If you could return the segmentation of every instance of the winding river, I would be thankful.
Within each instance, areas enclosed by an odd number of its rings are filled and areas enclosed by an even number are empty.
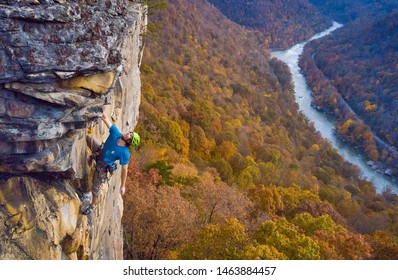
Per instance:
[[[378,193],[382,192],[388,187],[390,187],[394,193],[398,193],[398,188],[397,183],[392,181],[389,177],[377,172],[367,165],[367,159],[360,151],[339,140],[334,133],[334,126],[333,119],[311,107],[312,95],[311,90],[308,86],[304,77],[298,65],[298,60],[306,43],[310,41],[327,35],[342,26],[341,24],[334,22],[332,27],[322,32],[315,35],[307,41],[295,45],[288,50],[271,52],[272,56],[277,58],[286,63],[289,67],[292,74],[294,85],[295,99],[298,104],[300,109],[310,122],[313,122],[316,129],[321,133],[322,137],[327,139],[337,150],[344,159],[358,166],[361,172],[361,177],[365,178],[373,183]]]

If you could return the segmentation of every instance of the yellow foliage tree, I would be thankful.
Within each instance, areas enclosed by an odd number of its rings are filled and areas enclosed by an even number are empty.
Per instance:
[[[179,259],[190,260],[196,259],[199,260],[232,260],[243,259],[245,255],[245,248],[248,244],[248,237],[246,232],[244,226],[235,219],[227,219],[224,224],[220,226],[216,225],[208,225],[202,230],[188,243],[174,253],[175,258]]]
[[[259,226],[254,235],[255,240],[260,244],[264,244],[269,246],[273,246],[277,251],[282,253],[292,260],[316,260],[320,259],[320,249],[316,242],[302,233],[300,233],[300,229],[293,224],[289,223],[284,217],[275,221],[268,221]]]

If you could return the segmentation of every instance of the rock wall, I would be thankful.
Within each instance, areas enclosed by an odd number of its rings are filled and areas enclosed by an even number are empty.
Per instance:
[[[140,1],[106,0],[0,0],[0,251],[0,259],[122,259],[122,238],[121,219],[123,211],[123,201],[118,191],[120,184],[120,168],[102,188],[98,206],[92,215],[86,216],[80,214],[82,203],[80,199],[82,193],[90,189],[93,166],[88,166],[87,157],[90,152],[86,144],[86,134],[92,134],[102,140],[106,139],[108,132],[105,125],[97,118],[105,111],[122,131],[132,131],[136,125],[140,100],[140,83],[139,66],[143,48],[141,35],[146,26],[146,12]]]

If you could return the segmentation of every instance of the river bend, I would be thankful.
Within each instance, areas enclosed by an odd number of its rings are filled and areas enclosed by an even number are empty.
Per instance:
[[[311,106],[312,96],[311,90],[307,84],[304,75],[302,74],[298,64],[299,57],[303,51],[305,44],[312,40],[325,36],[342,26],[341,24],[334,22],[332,27],[315,35],[307,41],[295,45],[289,49],[282,51],[277,51],[271,52],[271,55],[286,63],[289,67],[293,78],[295,98],[299,106],[299,110],[306,116],[309,121],[314,123],[314,127],[320,132],[323,138],[326,138],[345,160],[354,164],[359,167],[361,173],[361,177],[371,181],[374,185],[378,193],[382,192],[388,187],[390,187],[394,193],[398,193],[398,188],[397,183],[392,181],[389,177],[372,169],[367,163],[367,160],[364,154],[359,150],[354,148],[347,144],[342,142],[334,133],[335,128],[333,119],[330,117],[318,111]]]

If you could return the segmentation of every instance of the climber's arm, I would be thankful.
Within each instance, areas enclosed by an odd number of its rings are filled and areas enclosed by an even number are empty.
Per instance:
[[[109,129],[112,125],[112,123],[105,113],[103,113],[101,117],[101,118],[104,122]]]
[[[128,166],[127,164],[122,166],[121,177],[121,184],[120,191],[121,195],[124,195],[125,191],[125,187],[127,176],[128,170]]]

